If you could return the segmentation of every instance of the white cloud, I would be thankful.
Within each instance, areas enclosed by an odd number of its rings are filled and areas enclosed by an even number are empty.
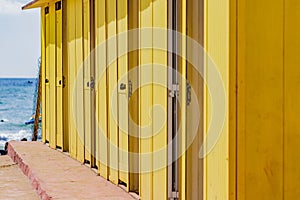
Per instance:
[[[0,15],[16,15],[21,13],[21,8],[23,4],[21,2],[14,0],[0,0]]]

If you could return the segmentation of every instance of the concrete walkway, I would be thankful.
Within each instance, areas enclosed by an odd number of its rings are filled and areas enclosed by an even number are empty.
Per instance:
[[[32,188],[26,176],[24,176],[22,172],[16,164],[7,156],[0,156],[0,192],[1,190],[0,199],[3,200],[34,200],[39,199],[38,195],[36,193]]]
[[[63,200],[72,199],[78,199],[82,200],[89,199],[125,200],[130,199],[134,199],[131,195],[112,183],[101,177],[96,175],[91,169],[83,165],[66,155],[58,151],[51,149],[47,146],[39,142],[10,142],[8,148],[8,155],[17,163],[23,172],[29,179],[33,187],[37,192],[41,199],[59,199]]]

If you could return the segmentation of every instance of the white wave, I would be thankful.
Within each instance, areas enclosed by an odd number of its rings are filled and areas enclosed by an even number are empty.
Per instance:
[[[0,149],[3,149],[5,145],[6,142],[14,140],[15,141],[19,141],[24,138],[25,138],[29,141],[31,138],[31,132],[28,130],[20,130],[19,132],[15,133],[1,133],[0,136]]]

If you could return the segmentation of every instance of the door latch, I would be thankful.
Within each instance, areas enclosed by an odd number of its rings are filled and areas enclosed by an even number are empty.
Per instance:
[[[186,103],[188,107],[190,105],[192,100],[191,91],[191,85],[187,80],[186,87]]]

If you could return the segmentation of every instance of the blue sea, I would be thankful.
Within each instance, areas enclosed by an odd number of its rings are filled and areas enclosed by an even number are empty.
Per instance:
[[[25,125],[25,122],[28,121],[34,112],[34,98],[36,83],[36,79],[22,79],[0,78],[0,149],[2,149],[6,142],[12,140],[21,140],[22,138],[26,138],[31,141],[32,129],[32,125]]]

